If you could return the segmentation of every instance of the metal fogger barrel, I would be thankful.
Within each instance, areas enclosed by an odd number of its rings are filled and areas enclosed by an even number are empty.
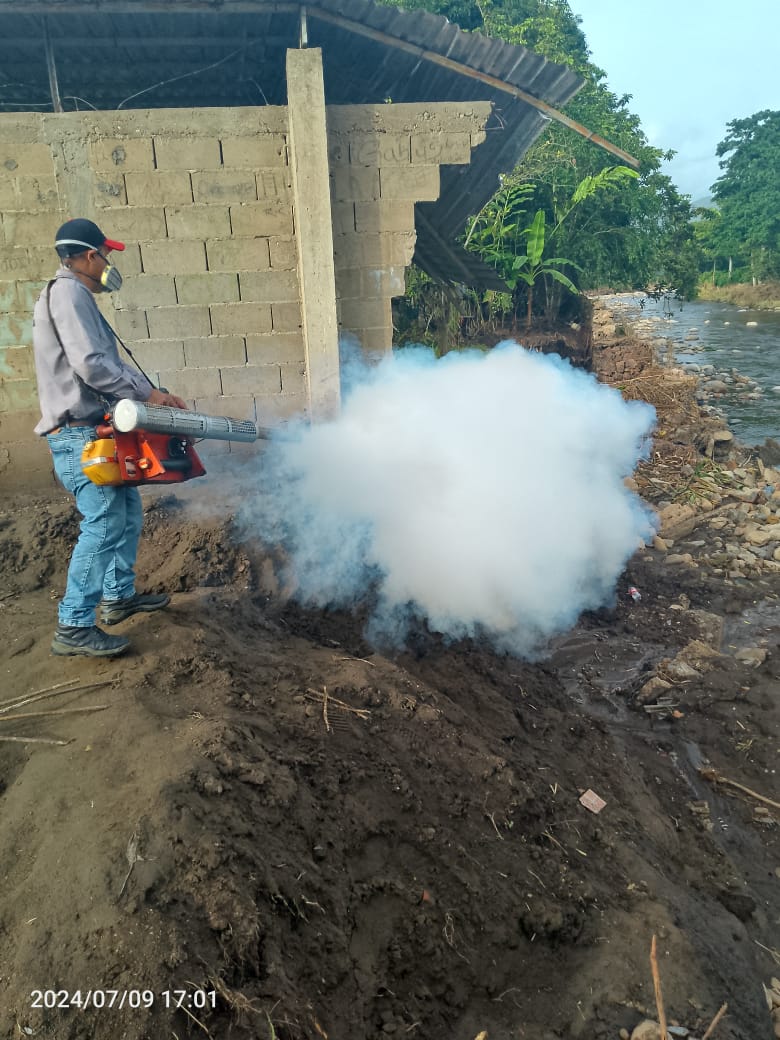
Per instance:
[[[270,432],[260,428],[251,420],[241,420],[220,416],[212,416],[165,406],[154,406],[123,398],[113,407],[111,420],[115,429],[123,434],[137,429],[176,436],[239,442],[253,442],[259,438],[267,438]]]

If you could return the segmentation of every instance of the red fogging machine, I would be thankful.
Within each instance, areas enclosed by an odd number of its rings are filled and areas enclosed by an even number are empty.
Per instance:
[[[109,485],[180,482],[205,475],[206,471],[193,445],[195,440],[208,439],[249,443],[270,437],[270,430],[258,427],[253,421],[206,415],[165,406],[153,406],[123,398],[105,416],[105,423],[97,426],[97,438],[87,444],[82,452],[81,465],[86,475],[96,484]]]

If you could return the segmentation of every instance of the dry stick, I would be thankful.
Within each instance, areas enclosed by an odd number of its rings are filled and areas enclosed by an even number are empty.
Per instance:
[[[28,718],[65,715],[73,713],[88,712],[94,712],[104,710],[110,705],[98,705],[94,706],[75,707],[64,709],[22,713],[15,715],[10,715],[0,718],[0,723],[5,723]]]
[[[0,741],[4,742],[37,743],[63,746],[73,742],[70,740],[64,740],[36,737],[12,736],[8,736],[0,735]]]
[[[0,706],[0,715],[17,709],[29,703],[45,699],[51,696],[80,692],[85,692],[89,690],[98,689],[112,684],[116,681],[112,679],[99,682],[86,684],[66,689],[53,689],[48,691],[44,691],[20,698],[16,698],[11,702],[7,702],[2,706]]]
[[[328,696],[327,691],[327,687],[323,685],[323,718],[325,726],[327,732],[330,732],[331,728],[329,723],[327,709]]]
[[[9,706],[20,700],[22,700],[30,696],[36,696],[40,694],[46,694],[61,690],[65,686],[71,686],[74,682],[78,682],[81,680],[77,678],[68,680],[40,690],[27,694],[20,694],[6,700],[0,702],[0,711],[6,710],[6,706]]]
[[[650,959],[654,988],[656,1005],[659,1019],[660,1031],[660,1040],[668,1040],[665,1011],[663,1001],[660,978],[657,960],[656,935],[652,936]]]
[[[703,768],[698,771],[702,777],[714,783],[725,784],[741,791],[764,803],[769,805],[776,809],[780,809],[780,803],[760,794],[745,786],[737,782],[724,777],[715,770],[710,768]]]
[[[701,1040],[709,1040],[718,1024],[725,1014],[728,1008],[728,1004],[724,1003],[715,1016],[706,1031]]]

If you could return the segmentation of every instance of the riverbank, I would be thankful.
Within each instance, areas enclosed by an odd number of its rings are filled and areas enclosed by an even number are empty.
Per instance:
[[[698,299],[726,303],[745,308],[760,310],[780,310],[780,281],[767,281],[757,285],[742,283],[717,287],[707,283],[700,284],[698,288]]]

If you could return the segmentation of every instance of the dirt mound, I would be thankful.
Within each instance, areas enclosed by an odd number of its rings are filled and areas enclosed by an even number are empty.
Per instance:
[[[678,686],[670,709],[645,711],[636,696],[647,675],[702,631],[691,612],[740,610],[739,594],[695,572],[673,573],[647,552],[633,559],[614,607],[588,615],[534,664],[503,656],[473,641],[449,645],[421,631],[408,651],[383,657],[366,644],[358,615],[306,610],[273,593],[271,559],[237,541],[230,520],[201,517],[173,495],[148,500],[140,574],[144,586],[174,593],[170,610],[126,622],[135,650],[115,662],[54,661],[47,651],[75,523],[67,500],[14,502],[0,517],[0,555],[6,580],[0,607],[4,653],[0,735],[68,743],[1,742],[0,1035],[85,1040],[211,1036],[215,1040],[421,1037],[427,1039],[613,1037],[655,1011],[648,961],[651,935],[659,935],[667,1014],[699,1036],[725,999],[731,1010],[717,1030],[718,1040],[754,1040],[772,1033],[760,982],[770,980],[777,930],[778,827],[755,813],[756,800],[702,776],[701,764],[776,799],[777,653],[756,667],[736,661],[726,646],[720,667]],[[764,612],[752,622],[776,651],[778,616]],[[596,815],[578,801],[589,788],[607,802]],[[8,711],[9,699],[36,691],[48,696]],[[641,602],[624,595],[629,584],[642,589]]]

